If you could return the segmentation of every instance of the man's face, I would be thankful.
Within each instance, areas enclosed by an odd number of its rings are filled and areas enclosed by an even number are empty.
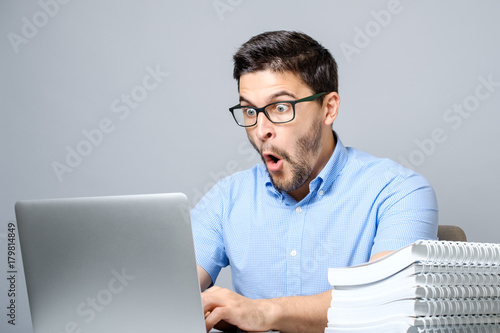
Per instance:
[[[308,184],[319,172],[326,162],[321,159],[324,148],[323,140],[324,136],[324,129],[322,106],[317,102],[303,102],[295,105],[295,118],[292,122],[281,124],[273,124],[264,114],[259,113],[256,126],[246,128],[248,138],[263,160],[274,184],[277,189],[290,193]],[[244,74],[240,78],[240,101],[242,105],[261,107],[273,102],[284,101],[292,101],[313,95],[315,93],[295,75],[289,72],[281,73],[275,73],[268,70]]]

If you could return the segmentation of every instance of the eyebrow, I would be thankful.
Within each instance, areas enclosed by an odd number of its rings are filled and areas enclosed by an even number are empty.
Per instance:
[[[283,96],[290,96],[292,99],[296,100],[297,98],[294,94],[288,91],[284,90],[283,91],[279,91],[275,93],[267,98],[267,104],[270,103],[277,98]],[[256,104],[252,103],[244,97],[240,95],[239,101],[240,99],[240,105],[241,103],[241,102],[245,102],[252,106],[256,106],[254,105]]]

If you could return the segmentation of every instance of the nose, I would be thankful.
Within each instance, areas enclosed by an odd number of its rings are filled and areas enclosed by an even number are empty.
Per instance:
[[[264,113],[260,113],[257,118],[257,122],[255,126],[255,128],[256,134],[258,139],[262,141],[266,141],[274,137],[275,136],[275,132],[274,125],[267,117]]]

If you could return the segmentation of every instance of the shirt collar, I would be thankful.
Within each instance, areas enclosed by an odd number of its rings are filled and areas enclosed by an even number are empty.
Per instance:
[[[336,141],[336,145],[333,153],[326,165],[320,172],[316,178],[312,180],[309,186],[310,193],[318,189],[326,192],[331,186],[344,167],[347,161],[347,151],[337,134],[333,131]],[[273,185],[269,173],[263,164],[262,169],[265,183],[267,190],[278,196],[283,200],[284,198],[281,192],[276,189]]]
[[[336,141],[336,145],[333,153],[329,160],[325,166],[320,172],[316,178],[311,182],[310,186],[310,190],[311,192],[315,189],[311,186],[314,182],[314,187],[318,188],[324,191],[324,192],[330,188],[333,183],[344,167],[347,161],[347,151],[345,147],[340,139],[337,134],[333,131]]]

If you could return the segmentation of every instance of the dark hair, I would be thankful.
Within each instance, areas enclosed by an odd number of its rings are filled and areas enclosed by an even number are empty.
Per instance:
[[[314,93],[327,92],[338,92],[337,64],[328,50],[311,37],[303,33],[292,31],[273,31],[260,34],[253,37],[241,46],[234,56],[234,67],[233,76],[238,82],[239,88],[239,79],[244,74],[264,70],[270,70],[276,72],[284,72],[289,71],[299,76],[305,84],[311,88]]]

